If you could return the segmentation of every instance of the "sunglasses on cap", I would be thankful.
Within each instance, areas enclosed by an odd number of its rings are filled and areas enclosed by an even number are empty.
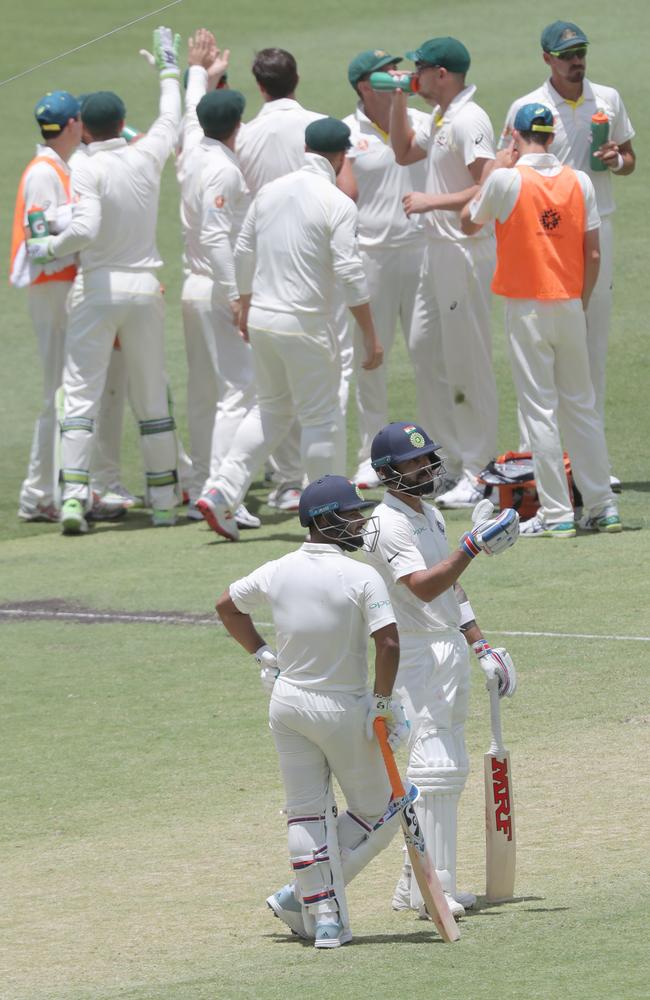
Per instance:
[[[565,61],[569,61],[574,58],[585,59],[587,52],[587,45],[583,45],[572,48],[549,53],[559,59]]]

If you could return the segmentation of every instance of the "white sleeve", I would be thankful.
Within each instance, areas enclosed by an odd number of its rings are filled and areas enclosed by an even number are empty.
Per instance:
[[[245,614],[249,614],[267,600],[273,573],[274,562],[269,562],[260,567],[247,576],[236,581],[229,586],[229,593],[232,600],[239,611]]]
[[[238,193],[237,178],[228,171],[213,168],[204,172],[202,178],[202,215],[200,241],[210,260],[215,285],[228,300],[238,299],[237,284],[235,274],[235,266],[231,243],[231,235],[233,227],[234,207]]]
[[[462,155],[465,165],[469,166],[478,159],[494,159],[495,155],[494,133],[489,117],[482,109],[476,108],[470,119],[469,113],[460,118],[456,132],[456,142]]]
[[[426,569],[426,563],[419,549],[413,544],[411,531],[408,524],[393,523],[387,531],[382,520],[376,552],[390,574],[394,582],[397,582],[403,577],[417,571]]]
[[[618,144],[628,141],[635,136],[635,131],[629,118],[624,104],[619,94],[615,92],[616,97],[615,101],[616,105],[616,112],[610,133],[610,139]]]
[[[368,575],[363,586],[363,606],[369,636],[387,625],[397,622],[386,585],[377,571],[368,566],[366,570]]]
[[[414,128],[414,136],[416,144],[425,151],[428,151],[431,133],[431,128],[433,120],[433,114],[421,119],[416,123],[411,123]]]
[[[248,210],[238,237],[234,254],[237,286],[241,295],[251,294],[255,269],[256,255],[256,201],[254,200]]]
[[[590,177],[582,171],[576,171],[577,177],[582,189],[585,205],[585,231],[591,231],[600,227],[601,222],[597,207],[595,190]]]
[[[346,204],[337,199],[339,203],[334,214],[330,236],[330,247],[332,255],[332,266],[341,283],[344,299],[347,306],[357,306],[369,302],[369,292],[366,276],[358,250],[356,234],[358,222],[358,212],[356,206],[344,195]]]
[[[92,160],[88,157],[88,162],[82,162],[75,170],[72,183],[73,192],[78,199],[74,205],[71,224],[51,241],[51,250],[56,257],[61,257],[76,253],[82,250],[96,238],[99,231],[101,220],[101,179],[97,166],[92,164]]]
[[[207,71],[201,66],[189,66],[188,81],[185,97],[185,113],[183,119],[181,131],[183,152],[187,152],[196,146],[201,140],[204,134],[196,114],[196,107],[203,96],[207,93],[208,81]]]
[[[25,214],[22,224],[27,225],[27,213],[34,207],[41,208],[53,232],[52,225],[56,226],[57,218],[57,209],[62,197],[62,186],[55,169],[44,162],[36,164],[30,168],[26,176],[24,188]]]
[[[521,179],[520,172],[513,168],[497,168],[489,176],[471,203],[469,211],[471,221],[481,225],[497,219],[501,222],[505,222],[512,210],[519,194]]]
[[[160,96],[159,115],[143,138],[139,140],[135,147],[140,153],[146,153],[156,161],[161,171],[166,161],[176,144],[181,117],[181,103],[179,83],[177,79],[171,78],[166,78],[160,81]]]

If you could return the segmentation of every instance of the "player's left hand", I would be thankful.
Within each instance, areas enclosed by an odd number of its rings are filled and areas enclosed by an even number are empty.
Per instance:
[[[386,695],[372,694],[370,696],[368,713],[366,719],[366,735],[368,739],[374,739],[374,720],[381,717],[385,720],[388,730],[388,742],[394,752],[408,738],[411,728],[411,724],[407,718],[401,703]]]
[[[433,210],[432,201],[431,196],[421,192],[411,192],[402,197],[402,202],[405,213],[409,217],[414,214],[420,214]]]
[[[260,680],[264,689],[269,696],[271,696],[275,682],[280,672],[277,663],[277,654],[271,647],[266,644],[261,647],[253,654],[256,661],[260,666]]]
[[[179,65],[180,35],[175,33],[168,27],[161,26],[153,30],[153,53],[156,66],[160,72],[160,79],[171,78],[178,79],[180,74]]]
[[[30,261],[35,264],[40,265],[44,265],[52,262],[55,258],[50,249],[51,238],[50,236],[31,238],[26,241],[26,251]]]
[[[618,167],[619,147],[615,142],[609,140],[603,144],[595,154],[595,157],[602,160],[602,161],[608,168],[612,169]]]
[[[482,638],[473,644],[473,648],[486,677],[486,689],[490,690],[494,683],[498,683],[498,689],[499,697],[511,697],[515,692],[517,683],[515,666],[509,653],[504,647],[493,648]]]
[[[481,550],[488,555],[499,554],[514,544],[519,536],[519,514],[512,508],[507,508],[496,517],[475,521],[473,530],[464,534],[460,541],[460,548],[473,559]],[[485,501],[481,501],[475,509],[475,517],[478,509]]]

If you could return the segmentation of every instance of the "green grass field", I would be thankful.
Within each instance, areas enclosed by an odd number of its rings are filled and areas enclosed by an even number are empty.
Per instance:
[[[344,70],[356,51],[378,45],[399,53],[438,33],[464,39],[473,55],[471,78],[498,131],[509,102],[544,78],[537,40],[542,26],[563,15],[579,22],[592,41],[588,75],[620,89],[636,129],[637,172],[618,182],[616,295],[610,358],[607,425],[614,470],[623,479],[623,534],[520,544],[497,561],[478,559],[463,579],[489,639],[507,645],[518,667],[521,688],[502,714],[515,780],[518,845],[517,899],[495,908],[484,903],[461,923],[461,942],[444,947],[426,924],[389,908],[401,857],[397,840],[349,889],[355,943],[325,956],[285,935],[263,900],[289,877],[280,779],[265,716],[266,702],[253,665],[217,624],[187,623],[188,613],[207,618],[226,583],[301,543],[298,521],[267,510],[259,483],[249,504],[264,518],[264,527],[230,546],[198,523],[153,533],[144,514],[131,514],[123,524],[98,526],[90,537],[62,539],[55,525],[21,525],[14,516],[39,398],[39,364],[22,294],[2,286],[3,339],[0,398],[3,440],[0,503],[0,606],[49,607],[50,620],[0,615],[2,653],[0,998],[8,1000],[272,1000],[304,994],[314,1000],[375,995],[488,1000],[623,1000],[648,997],[648,754],[650,750],[648,573],[650,559],[647,383],[647,143],[643,64],[650,17],[641,0],[606,7],[577,0],[564,10],[547,1],[514,5],[501,0],[444,1],[429,9],[412,2],[241,3],[222,12],[204,0],[184,0],[171,9],[0,88],[4,127],[0,239],[7,248],[16,183],[37,136],[31,116],[34,103],[47,89],[115,89],[125,98],[130,123],[145,128],[156,113],[157,81],[136,54],[162,19],[184,33],[206,24],[232,52],[231,83],[246,93],[251,116],[259,108],[248,68],[254,49],[276,44],[294,51],[303,74],[298,96],[306,106],[341,116],[355,103]],[[4,79],[157,8],[162,2],[58,3],[33,2],[3,12],[7,50],[0,75]],[[487,700],[477,667],[467,735],[473,770],[461,805],[459,871],[462,886],[484,893],[482,755],[489,742]],[[167,293],[169,366],[183,433],[185,372],[180,314],[180,239],[175,178],[170,165],[164,179],[159,234]],[[493,335],[501,406],[500,445],[516,446],[513,397],[497,305]],[[398,343],[391,369],[392,419],[412,417],[412,383],[403,347]],[[127,416],[123,480],[134,490],[142,487],[133,421]],[[87,624],[61,616],[76,611],[156,618],[173,612],[183,623],[116,620]],[[448,523],[452,539],[468,525],[465,514],[451,511]],[[357,433],[350,415],[350,463]]]

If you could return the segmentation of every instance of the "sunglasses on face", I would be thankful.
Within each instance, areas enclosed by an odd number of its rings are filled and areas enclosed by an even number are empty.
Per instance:
[[[574,58],[585,59],[587,52],[587,46],[580,46],[574,48],[552,53],[550,54],[563,61],[569,61]]]
[[[415,66],[416,70],[421,71],[430,68],[437,68],[435,64],[433,64],[426,62],[416,61]]]

